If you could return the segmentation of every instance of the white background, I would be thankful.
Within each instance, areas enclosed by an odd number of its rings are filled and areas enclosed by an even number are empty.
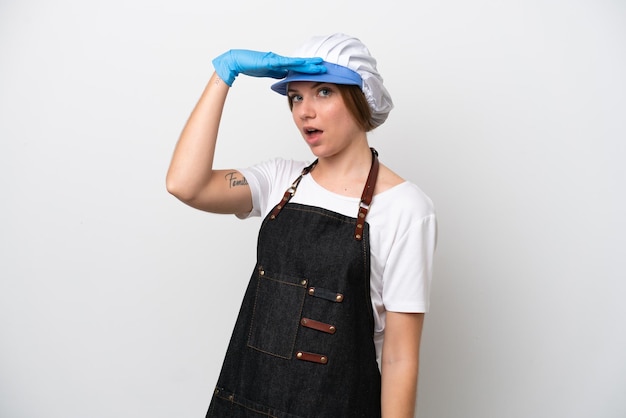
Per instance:
[[[623,418],[626,414],[626,186],[626,3],[620,0],[430,1],[282,1],[42,0],[0,1],[0,414],[1,418],[204,417],[254,257],[258,220],[238,221],[233,216],[205,214],[187,207],[165,192],[164,178],[176,138],[212,71],[211,59],[232,47],[289,53],[308,36],[342,31],[359,37],[369,46],[397,106],[386,123],[369,137],[384,162],[423,188],[436,204],[440,225],[432,301],[424,332],[418,408],[420,418]],[[225,112],[217,160],[219,167],[239,167],[276,156],[308,159],[310,155],[291,122],[285,99],[267,89],[272,80],[239,77],[234,83]]]

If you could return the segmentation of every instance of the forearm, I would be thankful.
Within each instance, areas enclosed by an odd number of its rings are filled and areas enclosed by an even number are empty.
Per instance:
[[[420,346],[424,317],[424,313],[409,313],[387,312],[385,332],[382,354],[381,370],[382,386],[381,392],[382,418],[414,418],[419,366],[419,358]]]
[[[418,359],[412,359],[408,360],[393,361],[382,364],[382,389],[381,394],[382,414],[382,418],[413,418],[415,413],[416,396],[419,365]]]
[[[213,169],[213,163],[218,131],[224,105],[229,89],[228,85],[224,82],[214,73],[209,81],[183,129],[176,145],[168,171],[166,181],[168,191],[182,200],[192,200],[209,182]]]

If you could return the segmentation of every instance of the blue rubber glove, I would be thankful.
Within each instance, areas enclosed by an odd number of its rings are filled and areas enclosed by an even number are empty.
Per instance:
[[[284,78],[289,70],[311,74],[325,73],[326,69],[322,64],[322,58],[295,58],[282,56],[269,52],[261,52],[249,50],[233,49],[215,58],[212,62],[219,77],[227,84],[231,87],[237,75],[242,74],[257,77],[269,77],[278,79]]]

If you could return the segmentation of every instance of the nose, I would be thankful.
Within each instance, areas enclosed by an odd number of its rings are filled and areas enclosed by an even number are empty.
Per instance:
[[[310,119],[315,117],[315,108],[311,100],[304,99],[298,104],[297,108],[298,116],[301,120],[305,120]]]

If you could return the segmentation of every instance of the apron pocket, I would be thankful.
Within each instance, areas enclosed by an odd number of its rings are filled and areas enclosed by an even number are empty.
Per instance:
[[[267,418],[278,418],[272,413],[270,408],[260,405],[241,397],[225,391],[221,389],[216,389],[215,393],[206,416],[206,418]]]
[[[292,358],[296,336],[299,327],[306,290],[307,283],[306,279],[269,272],[259,267],[257,277],[257,286],[248,342],[248,346],[268,354],[287,359]]]

